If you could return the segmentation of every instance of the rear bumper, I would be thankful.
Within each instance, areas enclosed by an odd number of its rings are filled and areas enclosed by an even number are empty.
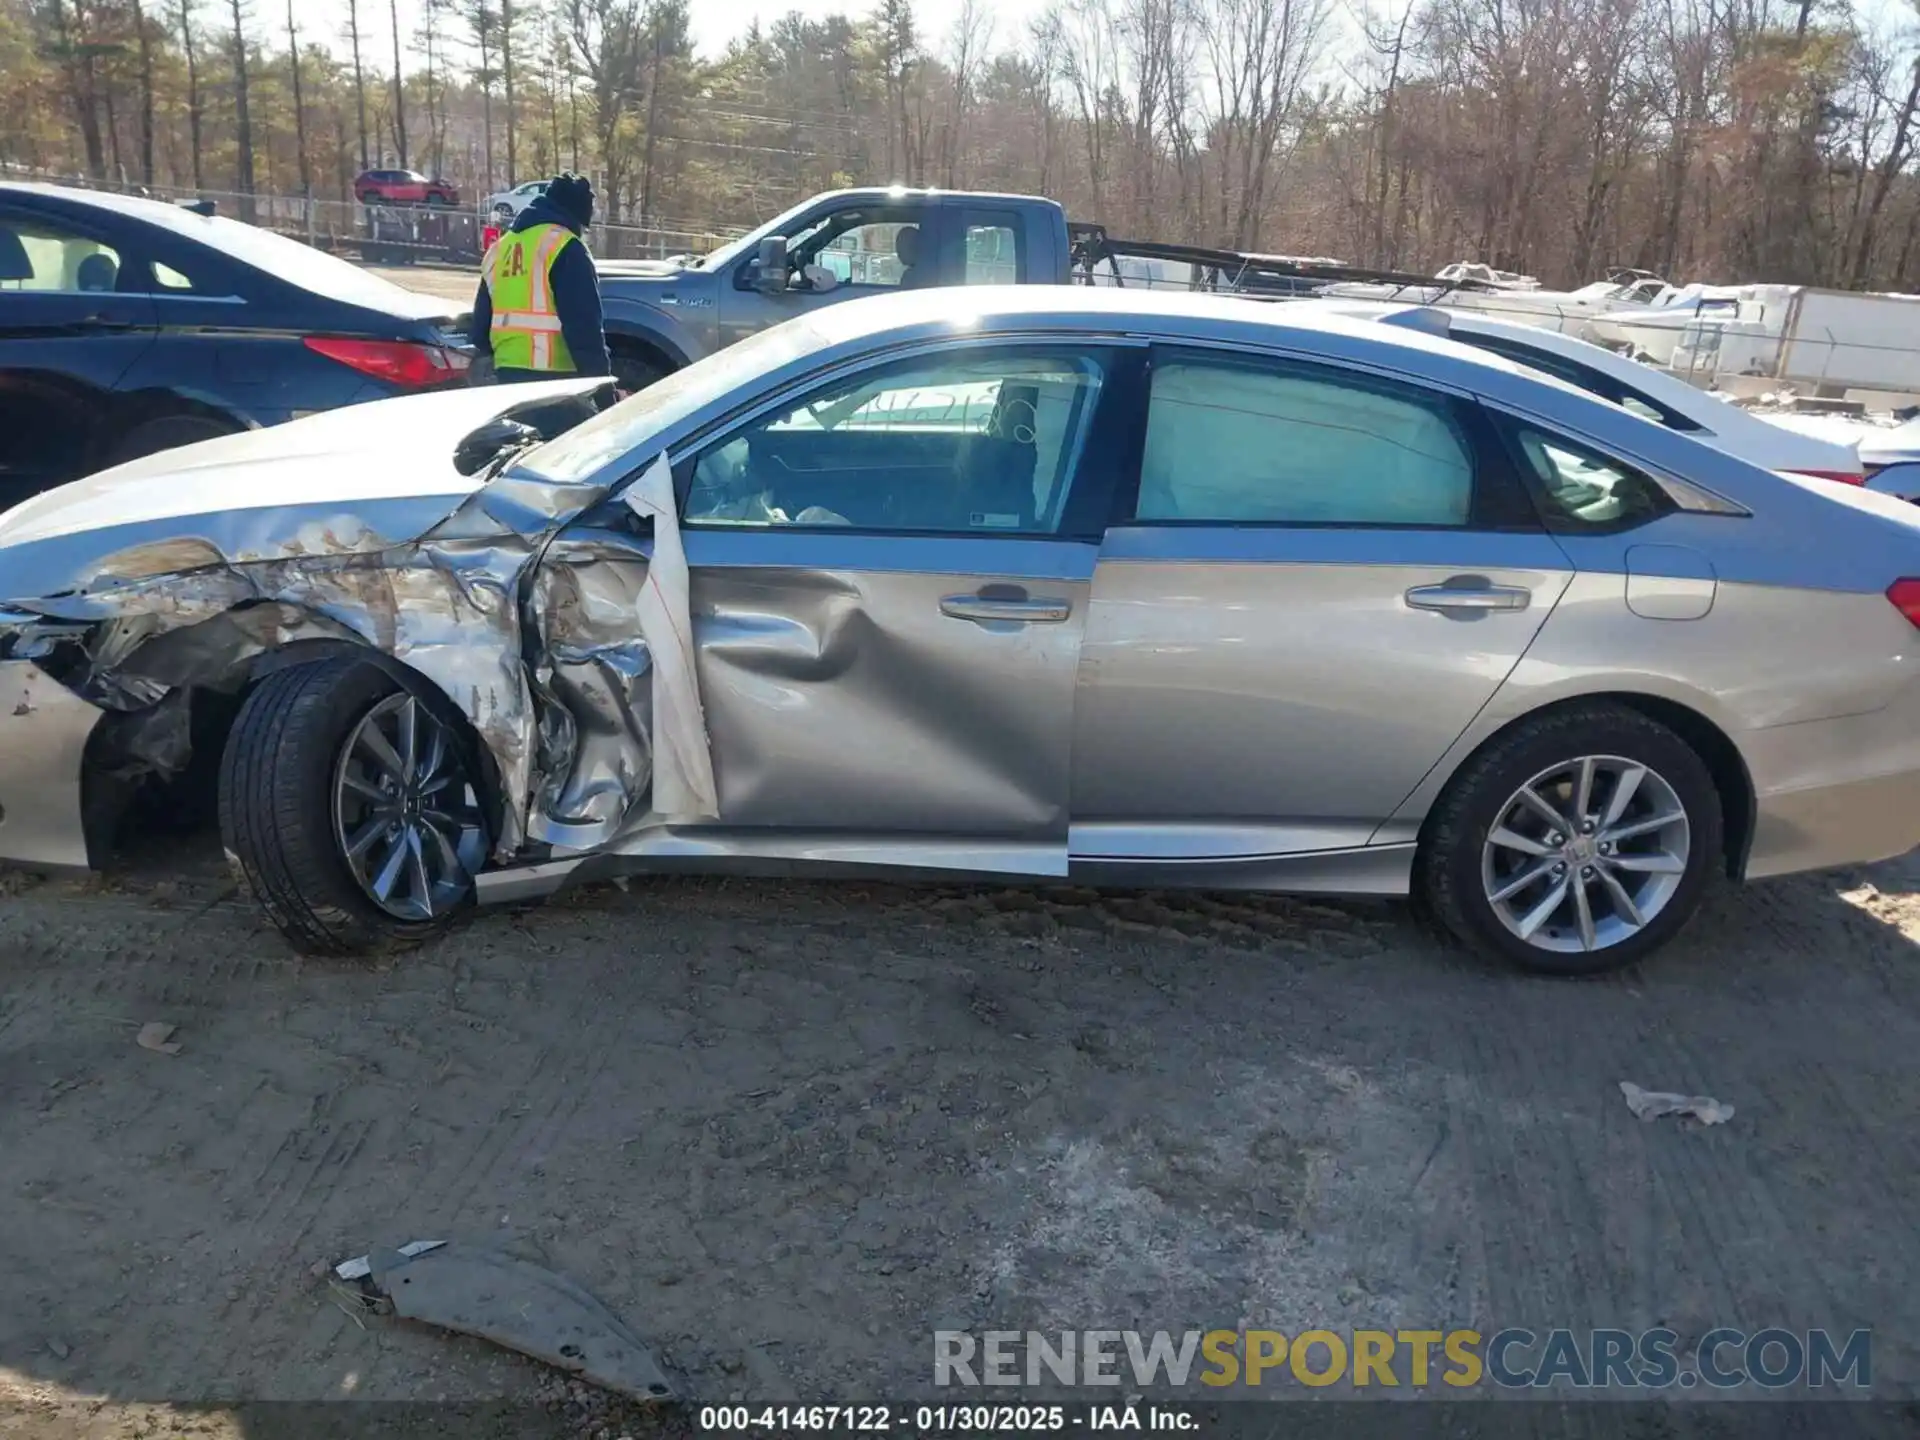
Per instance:
[[[76,696],[30,661],[0,661],[0,859],[43,869],[88,869],[90,862],[84,822],[82,772],[85,749],[104,712]]]
[[[1747,733],[1741,745],[1756,787],[1756,825],[1746,875],[1757,878],[1892,858],[1920,846],[1920,689],[1910,685],[1893,703],[1871,714],[1781,726]]]

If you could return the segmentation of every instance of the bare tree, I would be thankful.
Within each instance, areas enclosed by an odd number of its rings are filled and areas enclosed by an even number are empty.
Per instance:
[[[178,13],[182,48],[186,71],[192,183],[196,191],[203,188],[203,164],[202,109],[197,58],[194,41],[192,9],[192,0],[179,0]]]
[[[361,47],[361,29],[358,22],[359,0],[348,0],[348,32],[351,50],[353,85],[357,113],[360,169],[364,171],[372,166],[369,151],[365,85]]]
[[[136,30],[140,80],[140,161],[142,184],[150,186],[155,182],[155,129],[154,76],[152,44],[141,0],[133,0],[132,9]]]
[[[306,121],[299,42],[295,18],[294,0],[288,0],[286,18],[289,64],[291,73],[298,171],[302,195],[310,199],[313,191],[307,139]]]
[[[517,104],[513,62],[515,15],[512,0],[500,0],[499,40],[502,84],[505,109],[505,132],[508,185],[518,183],[518,170],[515,121]]]
[[[234,109],[236,148],[235,187],[242,197],[240,203],[241,218],[251,222],[254,216],[255,162],[249,90],[244,0],[230,0],[232,27],[231,43],[232,51],[231,59],[234,81]]]
[[[398,0],[389,0],[392,45],[394,68],[392,80],[393,90],[393,118],[399,167],[408,168],[409,160],[403,76],[402,52],[398,11]]]

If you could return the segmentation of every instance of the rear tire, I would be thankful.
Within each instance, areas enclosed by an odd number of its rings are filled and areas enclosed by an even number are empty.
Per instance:
[[[108,453],[105,464],[111,466],[201,441],[238,433],[237,427],[207,417],[191,415],[174,415],[152,419],[136,425],[121,436]]]
[[[472,902],[472,875],[484,860],[486,840],[473,780],[476,768],[468,737],[378,666],[345,656],[273,671],[251,692],[234,724],[222,761],[219,797],[220,826],[226,852],[274,923],[300,953],[325,957],[369,953],[422,942],[443,933]],[[403,709],[445,741],[451,780],[439,790],[442,800],[414,802],[403,815],[404,797],[397,789],[390,802],[397,821],[391,828],[364,811],[346,816],[341,798],[367,792],[363,745],[367,723]],[[400,913],[398,883],[415,892],[411,855],[432,856],[431,843],[408,848],[399,826],[420,824],[422,803],[462,807],[473,825],[442,885],[434,883],[423,857],[417,887],[422,903],[416,914]],[[390,856],[401,853],[383,905],[349,858],[349,842],[377,831],[356,857],[363,870],[384,869]],[[411,759],[427,752],[424,739],[419,747],[396,744]]]
[[[1627,706],[1597,703],[1573,706],[1524,721],[1471,758],[1448,786],[1424,827],[1415,867],[1414,886],[1434,917],[1466,947],[1539,972],[1564,975],[1592,974],[1628,966],[1663,946],[1692,918],[1724,860],[1721,799],[1707,765],[1679,735]],[[1576,797],[1583,782],[1590,791],[1583,805]]]

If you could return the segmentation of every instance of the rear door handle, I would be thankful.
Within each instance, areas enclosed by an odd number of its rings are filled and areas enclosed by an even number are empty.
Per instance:
[[[1446,583],[1409,589],[1403,598],[1411,608],[1442,612],[1474,613],[1526,609],[1532,598],[1528,588],[1495,585],[1475,577],[1455,577]]]
[[[1004,598],[975,595],[955,595],[941,598],[940,609],[945,616],[976,622],[1062,623],[1069,619],[1071,612],[1071,601],[1061,598]]]

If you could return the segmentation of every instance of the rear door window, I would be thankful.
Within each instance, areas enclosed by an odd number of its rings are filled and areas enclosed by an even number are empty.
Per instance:
[[[110,293],[120,289],[121,255],[116,249],[66,226],[37,218],[0,216],[0,295],[10,291],[46,293]]]
[[[1475,454],[1447,398],[1331,369],[1186,352],[1155,357],[1135,519],[1142,522],[1222,524],[1465,527],[1474,520]]]
[[[1017,215],[1007,212],[968,210],[961,216],[962,284],[1018,284],[1025,279],[1024,230]]]

